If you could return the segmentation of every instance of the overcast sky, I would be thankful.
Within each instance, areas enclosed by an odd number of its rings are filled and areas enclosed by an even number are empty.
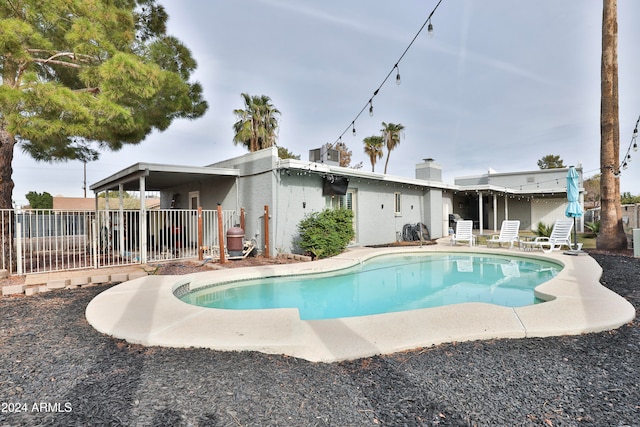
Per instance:
[[[484,174],[490,167],[498,172],[537,170],[537,160],[548,154],[559,155],[568,166],[582,163],[586,177],[599,172],[599,127],[602,0],[525,1],[503,0],[444,0],[432,17],[433,37],[424,30],[400,62],[401,85],[395,85],[395,72],[373,100],[374,116],[370,117],[367,110],[355,121],[356,137],[351,136],[350,124],[372,96],[436,5],[438,0],[351,1],[269,0],[159,0],[169,14],[168,32],[182,40],[192,51],[199,65],[193,79],[201,82],[210,108],[204,117],[195,121],[176,121],[167,131],[150,135],[140,145],[101,155],[101,160],[87,165],[87,186],[137,162],[201,166],[246,153],[244,148],[232,145],[233,110],[244,106],[240,94],[267,95],[281,112],[279,144],[308,160],[308,151],[334,141],[348,128],[342,139],[353,152],[352,165],[362,161],[364,170],[372,170],[363,150],[363,137],[378,134],[383,121],[404,124],[405,134],[398,148],[391,153],[389,174],[413,178],[415,164],[429,156],[442,166],[444,181],[453,183],[454,177]],[[627,151],[640,108],[640,0],[618,0],[619,46],[619,71],[621,156]],[[83,167],[79,162],[50,165],[37,163],[18,151],[14,163],[14,199],[19,205],[26,202],[24,195],[30,190],[73,197],[82,197]],[[620,178],[622,190],[640,195],[640,152],[632,152],[632,162]],[[382,172],[385,161],[381,158],[376,170]]]

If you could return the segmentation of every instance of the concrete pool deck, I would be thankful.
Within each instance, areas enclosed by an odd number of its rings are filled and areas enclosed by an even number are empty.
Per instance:
[[[379,248],[353,248],[336,257],[312,262],[219,270],[180,276],[147,276],[117,285],[96,296],[86,308],[86,319],[97,331],[134,343],[150,346],[207,348],[226,351],[258,351],[271,354],[283,354],[316,362],[331,362],[391,353],[450,342],[502,338],[519,338],[570,335],[614,329],[635,318],[635,308],[626,300],[600,284],[601,268],[592,257],[564,255],[562,251],[548,254],[515,250],[454,246],[439,244],[421,247]],[[180,301],[173,293],[175,289],[188,283],[191,290],[216,283],[271,276],[315,273],[347,268],[373,256],[390,253],[416,253],[421,252],[487,253],[555,261],[565,266],[556,277],[536,288],[537,294],[544,299],[555,298],[542,304],[513,308],[481,303],[468,303],[432,308],[359,317],[322,320],[300,320],[297,309],[246,310],[238,311],[197,307]]]

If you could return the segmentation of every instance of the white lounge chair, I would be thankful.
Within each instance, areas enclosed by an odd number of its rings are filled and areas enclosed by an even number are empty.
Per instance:
[[[472,232],[473,228],[473,220],[460,220],[456,222],[456,228],[455,233],[451,236],[451,243],[452,245],[456,244],[461,241],[469,242],[469,246],[473,246],[475,242],[475,237]]]
[[[542,250],[546,253],[561,249],[562,246],[567,246],[570,250],[572,246],[571,241],[571,232],[573,228],[573,220],[569,218],[559,219],[555,222],[551,235],[548,237],[536,237],[532,242],[524,242],[526,248],[538,248]]]
[[[511,246],[508,247],[512,250],[514,243],[519,242],[519,234],[520,220],[504,220],[502,223],[499,235],[492,235],[490,239],[487,239],[487,245],[488,247],[494,244],[497,244],[499,248],[503,243],[507,243]]]

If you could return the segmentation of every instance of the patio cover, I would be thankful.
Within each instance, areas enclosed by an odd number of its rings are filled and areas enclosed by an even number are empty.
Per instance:
[[[144,176],[144,189],[148,191],[158,191],[168,188],[177,186],[191,182],[211,178],[224,176],[235,177],[239,177],[239,170],[226,168],[183,166],[148,163],[136,163],[90,186],[91,191],[98,192],[110,190],[117,190],[122,183],[124,191],[141,191],[140,178]]]

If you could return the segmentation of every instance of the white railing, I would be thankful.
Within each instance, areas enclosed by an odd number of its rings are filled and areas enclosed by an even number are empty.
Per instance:
[[[114,210],[94,212],[88,211],[20,210],[0,210],[0,269],[8,270],[12,274],[24,274],[138,264],[152,261],[186,259],[197,257],[200,249],[198,242],[198,210],[175,210],[148,210],[142,221],[140,210]],[[219,246],[217,211],[203,211],[202,232],[204,246]],[[223,237],[229,228],[238,223],[236,211],[223,211]]]
[[[14,236],[14,218],[13,220],[14,211],[7,209],[0,209],[0,270],[6,270],[11,273],[16,272],[15,259],[15,255],[12,249],[12,236]]]
[[[95,214],[90,211],[21,210],[14,213],[14,243],[17,274],[79,269],[92,267],[91,246],[91,233],[92,225]]]

